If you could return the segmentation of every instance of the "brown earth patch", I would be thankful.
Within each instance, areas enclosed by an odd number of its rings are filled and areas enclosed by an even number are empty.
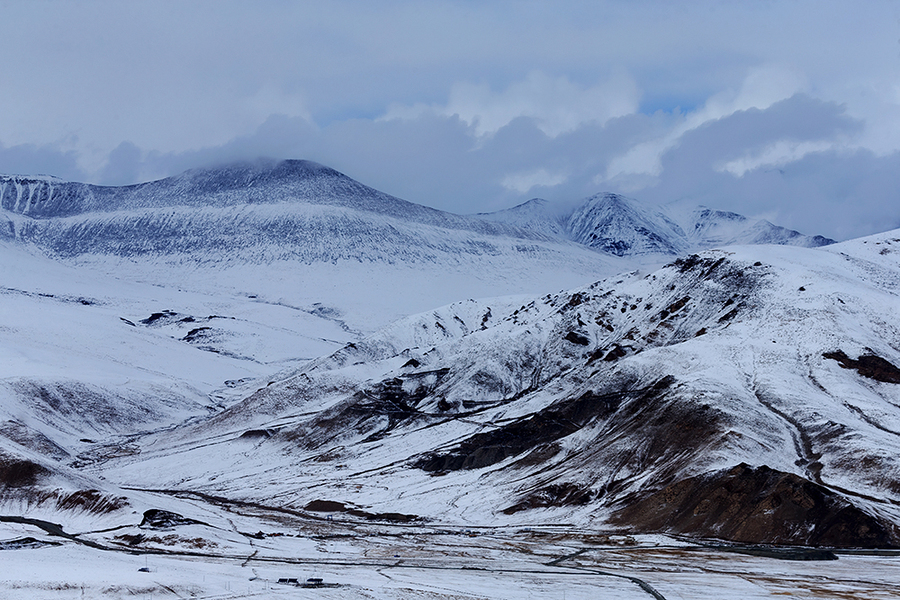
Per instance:
[[[874,354],[868,354],[859,356],[855,361],[840,350],[823,353],[824,358],[834,360],[838,362],[842,368],[855,370],[862,376],[885,383],[900,383],[900,369],[888,361]]]
[[[559,506],[576,506],[588,504],[594,496],[592,490],[570,482],[561,484],[553,484],[540,489],[530,494],[518,503],[503,510],[503,514],[512,514],[533,508]]]
[[[868,514],[850,503],[847,499],[825,487],[793,474],[774,470],[766,466],[754,467],[742,463],[730,469],[680,480],[660,490],[639,496],[614,514],[613,522],[647,532],[669,532],[755,544],[776,544],[837,547],[900,547],[900,527]]]
[[[112,496],[101,492],[97,490],[92,489],[90,490],[81,490],[65,495],[61,495],[58,499],[57,504],[60,509],[79,509],[93,513],[102,514],[114,512],[123,508],[129,505],[127,498],[123,497]]]

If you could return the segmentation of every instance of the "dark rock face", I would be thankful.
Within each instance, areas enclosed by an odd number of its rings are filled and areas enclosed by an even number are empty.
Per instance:
[[[823,357],[829,359],[836,360],[844,369],[854,369],[862,376],[882,382],[889,383],[900,383],[900,369],[888,361],[874,354],[869,354],[863,355],[854,360],[850,358],[842,351],[837,351],[824,353]]]
[[[326,500],[312,500],[304,506],[304,510],[316,512],[342,512],[347,510],[346,505],[341,502]]]
[[[410,373],[401,378],[386,379],[357,392],[345,401],[324,412],[316,419],[314,428],[302,427],[298,430],[284,431],[283,439],[310,448],[360,434],[367,436],[362,442],[370,442],[380,439],[398,427],[419,419],[428,419],[432,416],[419,410],[418,404],[430,395],[448,373],[449,369]],[[407,384],[411,390],[404,389]]]
[[[586,346],[590,344],[590,340],[585,336],[573,331],[571,331],[563,338],[572,343],[579,345]]]
[[[480,468],[498,463],[509,457],[545,447],[562,438],[575,432],[597,419],[607,418],[614,414],[622,403],[635,395],[634,391],[623,390],[604,394],[586,393],[579,397],[556,403],[532,415],[487,432],[471,436],[450,452],[425,456],[416,462],[417,467],[430,472],[439,472]],[[670,378],[665,378],[646,390],[639,390],[640,396],[637,403],[641,404],[662,394],[674,381]]]
[[[681,480],[662,489],[636,499],[613,516],[615,522],[648,532],[674,532],[699,537],[710,537],[754,544],[780,544],[837,547],[900,547],[900,531],[894,526],[862,511],[842,496],[822,486],[793,474],[774,470],[766,466],[754,467],[742,463],[730,469]]]
[[[278,431],[273,429],[252,429],[243,433],[240,437],[242,439],[250,440],[267,439],[274,435]]]
[[[340,512],[372,521],[377,521],[401,523],[408,523],[421,519],[416,515],[389,512],[383,513],[372,513],[344,504],[346,503],[328,500],[313,500],[305,505],[304,510],[315,512],[323,512],[327,513]]]
[[[25,459],[18,459],[0,454],[0,484],[5,487],[17,488],[34,485],[37,481],[39,477],[49,475],[49,471],[41,465]]]
[[[200,523],[198,521],[188,518],[176,513],[159,509],[151,509],[144,512],[142,521],[139,526],[154,529],[166,529],[177,526]]]
[[[591,490],[574,483],[564,483],[562,484],[552,484],[536,491],[529,495],[520,502],[503,510],[503,514],[514,514],[521,511],[533,508],[557,506],[575,506],[588,504],[592,500],[594,495]]]

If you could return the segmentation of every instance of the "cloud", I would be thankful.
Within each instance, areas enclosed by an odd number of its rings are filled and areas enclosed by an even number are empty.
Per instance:
[[[109,153],[107,162],[102,171],[99,178],[101,185],[127,185],[140,180],[142,173],[142,151],[134,144],[126,140]]]
[[[64,179],[77,180],[84,180],[88,175],[78,166],[78,152],[73,149],[64,150],[59,144],[47,144],[39,146],[31,144],[21,144],[9,147],[5,147],[0,143],[0,165],[4,165],[1,174],[19,174],[32,175],[36,174],[53,175]]]
[[[526,117],[533,119],[540,130],[552,137],[571,131],[588,122],[604,123],[613,118],[635,113],[639,105],[640,93],[633,79],[621,72],[590,87],[583,87],[572,82],[565,76],[552,77],[540,71],[533,71],[523,80],[514,83],[497,93],[486,83],[459,82],[453,85],[446,104],[402,106],[392,105],[382,119],[414,119],[427,112],[448,117],[455,116],[471,127],[477,137],[493,134],[517,118]]]
[[[812,234],[820,234],[839,239],[847,239],[900,225],[896,199],[900,188],[900,153],[896,152],[879,156],[852,143],[865,128],[862,122],[847,115],[844,106],[814,99],[805,94],[799,94],[763,109],[750,109],[707,123],[684,134],[679,143],[662,154],[660,175],[651,184],[633,195],[654,203],[685,201],[755,216],[766,215],[779,224]]]
[[[836,143],[832,141],[799,141],[782,139],[767,146],[760,151],[750,152],[739,158],[727,161],[715,170],[727,172],[738,177],[744,176],[747,172],[764,167],[778,167],[799,160],[808,154],[815,152],[821,152],[835,148]]]
[[[552,173],[543,167],[536,170],[508,174],[502,179],[501,183],[504,188],[523,194],[529,192],[536,187],[552,187],[557,186],[563,183],[568,179],[568,175],[562,172]]]
[[[683,116],[680,123],[660,137],[638,144],[610,162],[604,175],[598,177],[598,182],[620,180],[649,182],[660,175],[662,169],[661,158],[663,154],[676,145],[685,134],[707,123],[721,119],[737,112],[752,109],[765,109],[777,102],[799,93],[804,87],[803,78],[793,70],[779,65],[769,65],[752,69],[737,90],[726,90],[711,96],[701,108]],[[647,176],[639,179],[633,176]]]

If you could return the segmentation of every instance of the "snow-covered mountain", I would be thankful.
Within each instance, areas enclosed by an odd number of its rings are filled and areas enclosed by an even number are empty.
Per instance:
[[[136,438],[130,455],[109,458],[105,448],[87,472],[139,489],[190,489],[209,495],[311,511],[323,508],[378,518],[478,524],[574,523],[623,527],[630,531],[664,531],[741,541],[842,546],[895,546],[900,544],[900,347],[895,315],[900,308],[900,230],[820,249],[757,245],[685,256],[649,274],[632,273],[566,292],[531,298],[466,301],[408,318],[249,392],[244,400],[215,415],[160,433]]]
[[[263,161],[223,168],[190,171],[176,177],[135,186],[108,188],[42,178],[0,177],[0,203],[3,207],[0,237],[15,243],[35,246],[53,258],[96,273],[132,281],[252,299],[274,305],[287,305],[344,325],[351,331],[369,333],[399,317],[464,298],[558,290],[619,271],[619,262],[576,243],[505,224],[447,213],[400,200],[365,186],[333,170],[307,161]],[[173,309],[178,307],[158,306],[152,310]]]
[[[708,248],[741,244],[771,244],[816,247],[832,244],[834,240],[819,236],[808,236],[773,224],[765,220],[752,220],[735,213],[685,205],[681,203],[655,208],[646,206],[634,199],[611,193],[602,193],[587,198],[573,206],[551,203],[542,199],[534,199],[510,209],[493,213],[484,213],[476,216],[492,222],[510,224],[536,233],[571,240],[615,256],[676,255]]]
[[[240,256],[258,263],[287,258],[309,263],[353,259],[366,262],[439,262],[448,255],[496,253],[488,239],[511,238],[532,242],[571,241],[616,256],[680,253],[699,248],[740,243],[774,243],[812,247],[834,242],[820,236],[812,237],[732,213],[701,208],[685,211],[657,210],[616,194],[597,194],[567,210],[537,198],[507,211],[464,217],[400,200],[361,184],[332,169],[307,161],[259,161],[214,169],[196,169],[171,178],[133,186],[107,187],[60,181],[50,177],[0,176],[0,204],[7,222],[0,230],[7,238],[35,243],[62,258],[101,254],[123,257],[188,254],[210,260],[208,254],[228,248],[228,261]],[[444,237],[443,243],[429,238],[422,230],[438,229]],[[464,232],[463,239],[450,235],[446,232]]]

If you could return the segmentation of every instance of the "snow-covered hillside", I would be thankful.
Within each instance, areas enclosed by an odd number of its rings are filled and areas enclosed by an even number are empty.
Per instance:
[[[633,273],[556,295],[464,302],[409,318],[285,376],[219,414],[161,434],[140,438],[136,453],[93,465],[92,471],[133,487],[192,490],[297,509],[320,506],[397,518],[486,524],[550,522],[605,523],[641,531],[668,531],[754,542],[883,546],[900,544],[900,463],[900,333],[894,317],[900,307],[900,231],[819,249],[772,246],[715,250],[680,258],[652,274]]]
[[[597,195],[566,211],[539,200],[494,215],[458,216],[403,202],[313,163],[286,161],[202,171],[130,188],[101,188],[43,178],[2,178],[0,196],[5,221],[0,246],[0,512],[68,523],[94,519],[109,527],[160,502],[159,495],[188,494],[164,507],[196,519],[226,500],[314,517],[324,510],[367,521],[491,524],[561,523],[758,542],[877,546],[900,545],[900,405],[896,314],[900,306],[900,231],[815,249],[825,242],[731,213],[680,207],[652,210],[622,196]],[[695,250],[733,242],[766,244]]]

